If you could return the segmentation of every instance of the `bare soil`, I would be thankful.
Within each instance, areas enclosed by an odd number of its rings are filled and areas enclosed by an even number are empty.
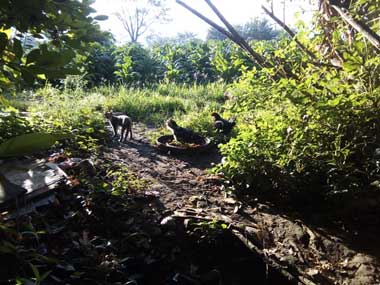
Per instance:
[[[294,205],[289,201],[274,198],[245,196],[237,197],[226,191],[219,177],[207,172],[213,163],[219,163],[221,158],[216,148],[199,155],[176,156],[166,153],[161,153],[151,145],[145,135],[150,129],[144,125],[138,125],[134,132],[134,139],[124,144],[113,143],[102,153],[102,158],[108,162],[124,164],[140,177],[149,181],[149,188],[143,193],[136,193],[144,197],[144,209],[148,208],[154,217],[150,226],[160,228],[165,242],[168,234],[172,239],[170,249],[178,247],[178,258],[173,259],[177,265],[175,271],[170,262],[165,270],[156,270],[163,274],[160,281],[145,280],[147,284],[353,284],[380,284],[379,210],[380,200],[378,194],[370,193],[363,196],[333,198],[328,201],[319,201],[324,207],[313,207],[312,201],[297,201]],[[226,224],[228,229],[213,232],[198,226],[209,222],[219,225]],[[153,245],[160,247],[160,242],[156,243],[152,240]]]
[[[41,284],[115,284],[211,285],[266,284],[270,285],[303,284],[341,284],[354,285],[380,284],[380,253],[378,240],[380,235],[380,191],[374,190],[329,197],[305,195],[294,197],[271,192],[265,195],[253,195],[252,191],[236,193],[229,192],[220,177],[208,172],[213,163],[219,163],[221,158],[216,147],[197,155],[176,155],[159,152],[155,146],[150,144],[146,136],[151,129],[138,123],[134,128],[134,139],[123,143],[112,141],[94,159],[95,167],[88,163],[70,170],[72,186],[63,185],[56,193],[56,200],[53,204],[39,207],[36,211],[7,224],[0,228],[1,245],[0,250],[0,284],[14,284],[15,277],[36,276],[36,268],[40,276],[47,276]],[[131,187],[120,192],[110,191],[110,185],[121,177],[119,172],[113,179],[107,173],[113,169],[130,172],[138,177],[137,181],[144,180],[143,187]],[[24,280],[28,285],[34,282]]]

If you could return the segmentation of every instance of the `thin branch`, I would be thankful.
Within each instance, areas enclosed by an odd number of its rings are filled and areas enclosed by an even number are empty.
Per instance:
[[[262,61],[261,60],[257,60],[257,58],[252,55],[241,42],[228,31],[203,15],[180,0],[176,0],[177,4],[181,5],[182,6],[201,19],[207,23],[215,29],[224,35],[241,48],[250,56],[250,59],[260,66],[264,67],[267,65],[263,65]],[[273,80],[278,76],[273,76],[268,73],[267,72],[267,76],[271,79]]]
[[[233,36],[226,30],[225,29],[209,19],[197,11],[180,0],[176,0],[177,3],[182,6],[201,19],[207,23],[218,31],[223,34],[230,39],[235,42]]]
[[[264,58],[259,54],[253,50],[250,46],[239,34],[220,12],[213,3],[209,0],[205,0],[205,1],[214,12],[225,25],[229,31],[234,37],[257,62],[261,65],[265,67],[273,67],[266,63]]]
[[[182,6],[186,9],[207,23],[215,29],[224,35],[232,41],[239,46],[245,51],[249,54],[249,53],[243,45],[229,32],[222,27],[217,24],[200,13],[186,4],[180,0],[176,0],[177,3]],[[262,66],[261,64],[256,61],[256,63]]]
[[[376,48],[380,51],[380,36],[378,35],[369,27],[363,23],[361,23],[352,18],[352,17],[341,8],[335,5],[331,5],[339,14],[345,21],[360,33]]]
[[[283,22],[278,18],[271,12],[262,5],[261,7],[267,15],[268,15],[278,24],[284,29],[303,51],[310,57],[314,59],[317,59],[315,55],[309,50],[296,38],[296,34]]]
[[[129,23],[126,19],[129,15],[129,19],[131,17],[127,11],[122,7],[121,12],[115,14],[116,16],[121,22],[124,28],[127,32],[129,35],[132,40],[133,38],[133,34],[131,30],[131,27]]]
[[[338,69],[341,69],[341,67],[336,65],[323,63],[321,62],[317,62],[318,59],[314,53],[313,53],[302,44],[296,37],[296,35],[287,25],[274,15],[273,10],[272,12],[267,9],[263,5],[261,6],[265,13],[268,15],[286,31],[289,35],[304,52],[312,59],[311,63],[316,66],[325,66]]]

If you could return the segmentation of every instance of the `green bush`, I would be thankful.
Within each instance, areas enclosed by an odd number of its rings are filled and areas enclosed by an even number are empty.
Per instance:
[[[84,56],[78,58],[78,63],[84,70],[84,78],[88,86],[88,87],[92,87],[97,86],[108,84],[115,84],[117,81],[117,76],[115,73],[117,69],[116,64],[116,47],[112,45],[103,45],[99,43],[93,43],[89,45],[89,51],[88,55]]]
[[[276,47],[277,60],[272,58],[275,68],[271,69],[244,72],[244,78],[234,85],[235,103],[230,110],[237,115],[239,134],[220,148],[225,158],[223,163],[217,167],[216,171],[224,173],[227,179],[232,181],[240,188],[264,191],[276,189],[283,191],[315,191],[324,194],[334,191],[359,190],[367,188],[379,179],[379,158],[377,153],[380,149],[379,125],[380,111],[378,107],[380,91],[377,73],[379,59],[376,54],[362,49],[362,43],[358,42],[345,53],[346,60],[342,70],[308,64],[309,60],[293,43],[284,41]],[[279,80],[271,80],[266,74],[273,74],[281,70],[289,70],[299,78],[284,77]],[[254,47],[264,54],[271,53],[272,48],[260,43]],[[359,64],[354,67],[349,61],[357,63],[364,53],[365,68]],[[278,58],[286,58],[287,64],[283,64]]]
[[[0,143],[2,143],[8,139],[13,138],[11,137],[17,136],[28,133],[32,133],[33,129],[28,120],[25,116],[21,116],[20,112],[16,109],[11,107],[5,108],[0,108]]]
[[[75,143],[70,145],[70,150],[79,150],[87,152],[96,150],[98,146],[105,138],[105,122],[102,111],[102,107],[106,100],[105,96],[95,92],[84,92],[81,88],[81,91],[64,90],[62,91],[49,86],[36,91],[34,98],[29,107],[30,115],[29,120],[34,129],[42,130],[48,132],[73,132],[75,135]]]
[[[115,73],[118,77],[121,82],[125,84],[142,87],[160,81],[162,78],[162,68],[158,61],[152,56],[149,50],[136,43],[132,43],[127,45],[117,48],[114,53],[116,62],[116,69]]]

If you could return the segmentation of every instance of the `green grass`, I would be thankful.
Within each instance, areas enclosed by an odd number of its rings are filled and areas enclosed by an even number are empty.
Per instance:
[[[150,89],[134,89],[122,87],[104,87],[97,89],[97,92],[103,94],[107,97],[107,101],[105,107],[109,110],[119,111],[128,114],[133,120],[148,123],[152,123],[157,126],[163,125],[164,121],[170,117],[174,117],[178,118],[185,114],[193,112],[197,113],[207,108],[212,108],[219,109],[223,99],[225,85],[219,84],[213,84],[202,86],[196,85],[190,86],[170,84],[162,84]]]
[[[34,130],[51,132],[66,131],[72,131],[76,133],[77,141],[72,147],[84,151],[92,151],[106,139],[104,111],[111,110],[118,112],[122,112],[130,116],[134,122],[140,122],[152,124],[159,129],[152,137],[169,132],[164,127],[164,122],[172,116],[181,126],[192,128],[198,132],[209,135],[213,133],[210,112],[215,111],[221,111],[223,98],[226,86],[222,84],[213,84],[201,86],[195,85],[190,86],[171,84],[161,84],[151,88],[141,89],[129,88],[122,86],[105,86],[88,90],[81,88],[65,88],[61,90],[48,85],[33,92],[19,94],[7,102],[15,108],[24,111],[32,113],[28,119],[30,127]],[[0,131],[4,128],[0,124]],[[13,120],[16,125],[18,120]]]

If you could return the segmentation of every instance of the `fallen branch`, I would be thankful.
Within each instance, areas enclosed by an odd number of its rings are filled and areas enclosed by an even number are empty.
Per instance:
[[[227,224],[230,228],[232,228],[240,230],[245,230],[248,228],[251,235],[255,237],[255,239],[259,240],[259,232],[255,226],[254,224],[248,224],[239,222],[235,222],[229,217],[228,216],[215,213],[212,213],[212,215],[203,215],[195,210],[190,208],[182,210],[176,210],[172,216],[174,218],[187,219],[191,219],[208,221],[212,221],[214,222]]]
[[[331,5],[345,21],[365,37],[373,46],[379,50],[380,50],[380,36],[378,35],[373,31],[366,24],[362,23],[359,22],[354,19],[347,13],[341,8],[335,5]]]

